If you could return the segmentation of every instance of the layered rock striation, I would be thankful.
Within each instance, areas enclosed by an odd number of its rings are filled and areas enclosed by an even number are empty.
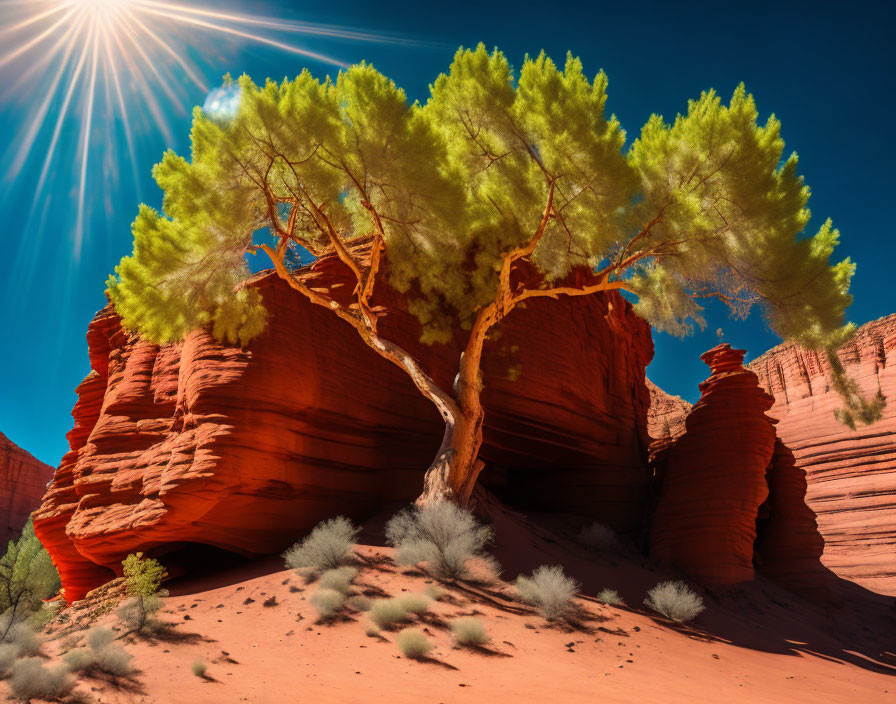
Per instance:
[[[710,366],[711,376],[700,385],[701,397],[684,419],[684,432],[673,430],[652,448],[660,493],[650,532],[651,551],[657,556],[680,567],[696,580],[712,587],[752,581],[757,568],[783,585],[803,593],[821,597],[827,594],[830,576],[818,561],[824,547],[811,510],[805,505],[806,474],[796,467],[790,449],[776,436],[775,421],[766,414],[775,400],[760,388],[757,375],[742,366],[745,352],[723,344],[706,352],[701,358]],[[663,425],[676,427],[666,419]]]
[[[248,556],[277,553],[322,519],[342,513],[361,518],[414,499],[422,488],[422,476],[440,444],[443,426],[434,408],[416,391],[405,373],[367,348],[349,325],[295,293],[274,274],[264,273],[250,283],[260,291],[270,315],[267,330],[246,349],[220,345],[204,329],[192,332],[183,343],[157,346],[125,331],[110,306],[96,314],[87,335],[92,370],[79,387],[69,448],[35,517],[36,531],[53,556],[69,600],[77,599],[121,570],[120,562],[130,551],[189,551],[201,544]],[[487,347],[484,364],[484,483],[501,498],[521,506],[552,507],[597,518],[625,532],[643,523],[650,478],[646,462],[648,393],[643,374],[653,352],[650,331],[620,296],[614,294],[560,300],[540,299],[513,313]],[[419,343],[419,325],[411,315],[399,312],[381,320],[382,335],[409,348],[437,381],[449,389],[462,344],[428,346]],[[304,273],[307,284],[351,291],[349,273],[335,260],[320,260]]]
[[[30,514],[39,504],[48,484],[53,476],[53,468],[38,460],[29,453],[16,445],[0,432],[0,544],[4,549],[8,540],[18,535],[26,523]]]
[[[818,515],[818,526],[825,543],[823,563],[836,573],[881,594],[896,595],[896,314],[863,325],[851,341],[837,352],[847,372],[867,397],[881,392],[889,399],[881,420],[869,426],[859,426],[854,432],[838,422],[833,413],[842,403],[830,384],[831,370],[824,353],[804,350],[792,344],[779,345],[749,364],[749,368],[758,375],[761,385],[776,398],[769,414],[778,420],[777,434],[793,452],[796,466],[807,474],[807,504]]]

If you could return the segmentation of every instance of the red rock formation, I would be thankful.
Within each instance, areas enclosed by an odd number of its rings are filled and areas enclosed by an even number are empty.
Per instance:
[[[41,462],[0,433],[0,543],[4,550],[8,540],[20,533],[30,514],[39,504],[49,482],[53,476],[53,468]]]
[[[707,352],[701,358],[711,367],[711,376],[700,384],[701,398],[686,418],[686,433],[666,450],[659,502],[652,521],[650,539],[653,554],[680,567],[696,580],[706,585],[726,585],[750,580],[754,577],[753,559],[758,509],[769,495],[765,475],[772,458],[775,442],[775,431],[766,413],[774,400],[759,388],[757,376],[741,367],[745,352],[723,344]]]
[[[839,354],[847,372],[869,397],[881,390],[889,400],[882,419],[874,424],[851,431],[836,420],[833,411],[842,404],[830,385],[830,368],[823,354],[801,349],[791,344],[780,345],[751,363],[748,367],[758,374],[762,386],[775,396],[776,401],[769,413],[780,421],[777,427],[778,435],[794,453],[797,467],[806,472],[808,484],[807,499],[809,506],[818,516],[818,526],[825,542],[823,563],[836,573],[882,594],[896,595],[896,314],[864,325]]]
[[[273,274],[254,279],[271,315],[267,330],[244,351],[215,343],[205,331],[194,331],[182,344],[159,347],[123,332],[112,310],[103,309],[87,329],[92,371],[80,386],[70,447],[35,518],[36,530],[56,562],[69,600],[77,599],[112,575],[128,552],[204,544],[246,555],[277,553],[323,518],[342,513],[360,517],[414,498],[422,487],[422,475],[441,441],[442,425],[433,407],[417,393],[403,372],[368,349],[348,325],[293,292]],[[508,499],[582,512],[626,531],[642,522],[649,477],[645,461],[649,396],[642,380],[653,350],[649,329],[616,294],[554,301],[543,299],[513,313],[486,351],[484,372],[486,421],[482,458],[490,465],[482,481]],[[417,322],[407,314],[394,314],[380,323],[385,336],[411,348],[435,379],[448,387],[457,365],[458,346],[421,346]],[[338,262],[319,261],[306,276],[317,285],[349,281]],[[510,381],[510,369],[522,371],[518,381]]]

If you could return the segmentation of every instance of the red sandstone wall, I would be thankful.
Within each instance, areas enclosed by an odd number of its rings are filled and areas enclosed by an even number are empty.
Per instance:
[[[0,433],[0,543],[5,551],[7,540],[19,534],[27,521],[30,514],[39,504],[48,483],[53,476],[53,468],[41,462]]]
[[[823,354],[804,350],[790,344],[780,345],[751,363],[748,367],[758,374],[762,386],[775,396],[776,402],[768,413],[779,420],[777,434],[793,452],[797,467],[806,472],[808,484],[807,502],[818,517],[818,525],[825,542],[823,562],[836,573],[879,593],[896,595],[896,314],[862,326],[852,341],[841,349],[839,354],[849,374],[869,397],[881,389],[889,400],[883,418],[875,424],[852,431],[836,421],[833,412],[840,404],[839,396],[830,388],[830,368]]]
[[[255,281],[272,316],[267,331],[245,351],[216,344],[203,330],[192,333],[183,344],[159,347],[123,332],[112,310],[101,311],[87,329],[92,371],[79,387],[69,451],[35,517],[36,530],[53,556],[70,601],[106,580],[129,552],[196,542],[248,555],[277,553],[321,519],[340,513],[362,517],[386,505],[412,500],[420,490],[422,477],[441,440],[441,422],[432,407],[413,388],[404,373],[366,348],[349,325],[297,295],[273,275],[260,275]],[[486,410],[484,458],[490,465],[495,489],[536,497],[539,502],[602,519],[624,531],[642,522],[649,477],[646,462],[648,392],[642,380],[653,350],[649,329],[616,294],[554,301],[542,299],[514,312],[486,353],[484,402]],[[417,323],[401,313],[382,321],[385,336],[412,347],[436,379],[448,385],[457,367],[458,346],[420,347]],[[333,262],[318,262],[309,276],[331,283],[345,276]],[[508,378],[512,366],[523,372],[516,382]]]

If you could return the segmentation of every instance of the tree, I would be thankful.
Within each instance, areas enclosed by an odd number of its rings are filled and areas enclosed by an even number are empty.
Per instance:
[[[127,555],[121,565],[127,593],[130,599],[119,608],[118,615],[129,628],[131,632],[141,632],[155,613],[162,607],[162,598],[167,597],[167,591],[161,589],[161,584],[167,577],[167,571],[157,560],[145,557],[142,552]]]
[[[562,71],[545,54],[525,60],[517,78],[503,53],[459,49],[448,73],[437,77],[427,104],[409,104],[403,90],[365,63],[320,82],[305,71],[294,80],[256,86],[246,75],[240,79],[241,104],[236,118],[222,122],[194,112],[191,161],[168,152],[153,173],[164,192],[163,215],[143,205],[133,227],[134,253],[122,260],[107,290],[126,326],[160,342],[179,338],[197,326],[209,324],[218,338],[244,344],[264,328],[264,310],[257,292],[241,285],[247,274],[244,254],[263,252],[292,289],[351,324],[366,344],[405,371],[446,420],[444,441],[426,476],[423,498],[468,501],[481,467],[477,457],[482,437],[481,362],[485,340],[516,307],[531,299],[624,290],[637,299],[636,310],[657,328],[682,335],[703,322],[699,298],[718,297],[739,317],[758,303],[775,333],[810,347],[836,348],[852,331],[843,323],[853,263],[829,264],[839,234],[827,221],[814,236],[806,236],[809,191],[798,174],[796,154],[784,159],[779,122],[773,117],[760,126],[754,100],[741,85],[726,106],[712,90],[701,95],[670,125],[653,115],[627,150],[620,122],[605,114],[607,79],[603,72],[589,82],[578,59],[569,56]],[[405,295],[408,309],[421,321],[424,342],[444,341],[459,328],[468,331],[452,389],[439,388],[408,351],[379,335],[378,321],[390,311],[374,303],[376,288],[386,282]],[[337,256],[357,280],[351,296],[310,287],[296,274],[303,249],[315,256]]]
[[[0,614],[5,616],[0,634],[0,641],[4,640],[16,622],[39,609],[43,600],[55,593],[60,588],[60,580],[48,553],[44,548],[35,534],[30,518],[18,539],[10,540],[5,554],[0,560]]]

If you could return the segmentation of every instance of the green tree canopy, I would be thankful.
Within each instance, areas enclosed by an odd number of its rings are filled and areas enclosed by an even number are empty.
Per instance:
[[[671,123],[654,114],[628,148],[620,122],[606,112],[608,80],[604,72],[589,81],[579,60],[569,55],[562,69],[544,54],[526,58],[516,75],[504,54],[481,47],[458,51],[449,70],[433,82],[427,103],[409,102],[403,91],[367,63],[351,67],[333,79],[317,80],[307,70],[294,79],[257,86],[245,75],[239,81],[241,100],[237,116],[222,122],[195,110],[190,160],[168,152],[153,173],[165,194],[161,213],[142,205],[133,226],[134,250],[108,282],[108,292],[125,324],[159,342],[177,339],[199,325],[211,325],[217,338],[243,345],[264,329],[265,313],[258,293],[239,284],[247,278],[246,252],[264,251],[294,289],[353,324],[369,345],[405,369],[446,418],[466,417],[475,449],[462,462],[473,462],[481,420],[479,362],[486,335],[519,303],[530,298],[623,289],[636,297],[636,310],[656,328],[683,335],[703,322],[699,299],[716,296],[741,318],[758,305],[773,332],[807,346],[834,349],[852,332],[845,321],[853,263],[830,263],[839,235],[828,220],[814,235],[807,233],[809,190],[797,170],[797,155],[787,156],[775,116],[760,125],[754,100],[741,84],[727,105],[712,91],[705,92]],[[406,352],[378,336],[371,295],[383,273],[422,323],[424,342],[443,340],[460,325],[471,332],[454,391],[436,389]],[[347,306],[295,279],[295,251],[337,255],[358,278],[354,302]],[[369,260],[354,254],[359,242],[373,242]],[[570,283],[572,270],[590,270],[586,283]]]

